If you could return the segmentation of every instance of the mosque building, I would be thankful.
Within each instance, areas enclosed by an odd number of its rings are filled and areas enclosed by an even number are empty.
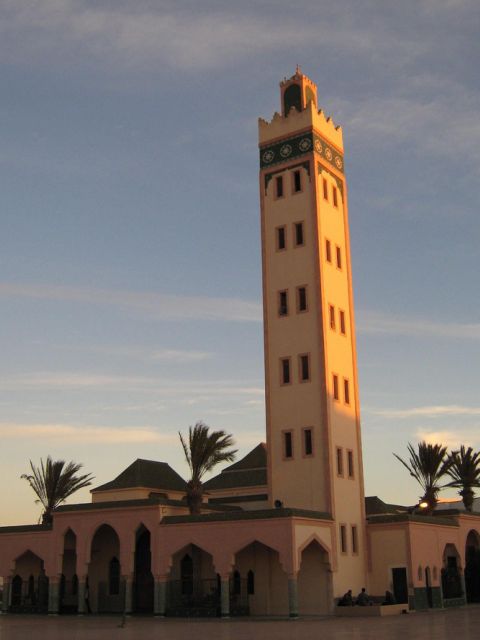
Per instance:
[[[0,574],[3,578],[2,612],[133,612],[183,616],[206,615],[326,615],[335,612],[335,602],[350,588],[355,595],[363,588],[380,599],[389,589],[402,609],[454,606],[480,600],[480,516],[457,508],[440,510],[429,516],[364,495],[354,311],[342,129],[318,107],[316,85],[297,68],[296,74],[280,83],[281,113],[275,113],[271,121],[259,119],[260,192],[266,408],[266,441],[205,483],[205,499],[199,515],[190,515],[185,499],[186,483],[167,463],[138,459],[111,481],[92,490],[92,502],[57,507],[51,525],[0,527]]]

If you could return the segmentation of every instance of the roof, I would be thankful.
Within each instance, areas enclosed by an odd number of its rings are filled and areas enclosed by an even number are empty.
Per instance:
[[[331,514],[325,512],[321,512],[292,508],[281,508],[277,509],[256,510],[248,511],[234,511],[226,513],[215,513],[195,515],[177,516],[165,516],[160,524],[165,525],[187,523],[216,522],[247,520],[289,518],[295,517],[302,518],[307,518],[317,520],[332,520]]]
[[[185,491],[187,486],[185,480],[165,462],[160,462],[141,459],[137,459],[119,475],[113,480],[92,490],[92,493],[102,491],[142,487],[153,489],[163,489],[179,491]]]
[[[404,513],[408,512],[408,507],[400,505],[390,504],[384,502],[377,496],[372,496],[368,497],[365,497],[365,505],[366,513],[367,517],[375,515],[382,515]]]
[[[86,511],[110,509],[139,508],[162,505],[186,508],[187,504],[185,500],[175,500],[167,499],[159,495],[151,494],[149,498],[126,500],[99,502],[79,503],[59,506],[55,510],[54,514],[67,512]],[[212,511],[241,511],[241,507],[237,507],[232,505],[220,505],[204,503],[201,509]]]
[[[267,461],[266,446],[264,443],[260,443],[242,459],[226,468],[218,475],[205,482],[204,486],[206,490],[229,489],[239,487],[267,486]]]

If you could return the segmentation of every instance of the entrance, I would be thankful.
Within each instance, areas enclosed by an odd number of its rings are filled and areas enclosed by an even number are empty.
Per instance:
[[[392,568],[392,576],[393,588],[395,599],[397,603],[408,603],[408,592],[407,571],[405,567],[398,568]]]

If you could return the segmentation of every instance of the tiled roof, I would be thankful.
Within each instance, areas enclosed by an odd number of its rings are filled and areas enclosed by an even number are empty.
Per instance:
[[[105,484],[95,488],[92,492],[141,487],[153,489],[159,489],[181,491],[186,491],[186,483],[184,479],[166,463],[148,460],[137,459],[119,475],[113,480]]]
[[[264,443],[260,443],[242,459],[226,468],[218,475],[205,482],[204,486],[206,490],[229,489],[240,487],[267,486],[267,463],[266,448]]]
[[[385,503],[377,496],[371,496],[369,497],[365,497],[365,507],[367,516],[376,515],[382,515],[404,513],[408,513],[408,507],[399,505],[389,504]]]
[[[279,509],[253,510],[251,511],[238,511],[226,513],[217,513],[196,515],[176,516],[165,516],[160,524],[164,525],[186,523],[215,522],[243,520],[272,519],[297,517],[318,520],[332,520],[331,514],[323,512],[291,508],[281,508]]]

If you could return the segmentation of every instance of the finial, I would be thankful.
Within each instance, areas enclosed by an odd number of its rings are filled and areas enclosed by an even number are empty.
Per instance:
[[[296,67],[296,75],[301,75],[301,68],[299,64],[297,64]]]

